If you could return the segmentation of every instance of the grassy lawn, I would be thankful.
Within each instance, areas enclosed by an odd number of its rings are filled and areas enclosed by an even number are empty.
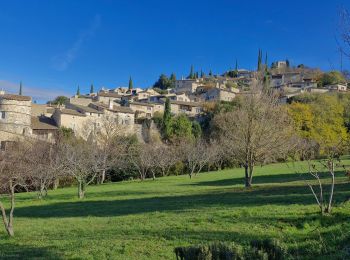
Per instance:
[[[77,200],[75,187],[50,191],[46,199],[38,200],[35,193],[23,193],[17,195],[17,207],[15,211],[15,237],[10,239],[5,235],[5,231],[1,228],[0,239],[0,258],[19,259],[152,259],[174,259],[174,247],[192,245],[214,241],[232,241],[242,244],[248,244],[252,239],[277,238],[287,245],[295,257],[306,258],[318,254],[326,259],[335,254],[336,249],[349,241],[350,225],[350,202],[343,203],[350,195],[350,184],[342,172],[338,174],[335,197],[335,208],[332,216],[320,217],[314,200],[302,177],[294,171],[292,165],[282,164],[276,164],[257,168],[253,188],[249,190],[243,188],[243,169],[224,170],[219,172],[201,173],[190,180],[188,176],[174,176],[144,181],[134,181],[101,185],[88,187],[86,200]]]

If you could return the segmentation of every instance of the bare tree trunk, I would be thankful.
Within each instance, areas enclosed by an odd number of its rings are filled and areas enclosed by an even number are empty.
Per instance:
[[[9,235],[9,236],[13,237],[14,236],[13,223],[13,216],[15,205],[15,192],[14,188],[11,182],[11,188],[10,186],[11,192],[11,206],[10,211],[8,224],[7,231]]]
[[[78,197],[79,199],[83,199],[85,196],[85,185],[83,181],[78,181]]]
[[[13,223],[13,214],[15,206],[15,197],[14,188],[12,187],[10,187],[11,191],[10,198],[11,200],[9,217],[7,219],[6,211],[4,206],[0,201],[0,208],[2,216],[4,226],[9,236],[12,237],[14,236]]]
[[[53,189],[56,190],[57,190],[57,189],[59,186],[59,181],[60,183],[59,178],[56,178],[54,181],[53,185]]]
[[[189,174],[190,179],[192,179],[193,174],[194,170],[191,170]]]
[[[47,191],[44,183],[42,182],[41,181],[40,186],[38,194],[38,198],[41,199],[47,195]]]
[[[330,164],[330,170],[329,168],[332,178],[331,188],[330,195],[328,205],[325,211],[327,212],[325,213],[331,213],[332,207],[332,203],[334,191],[335,179],[334,167],[334,163],[333,160]]]
[[[105,169],[103,170],[102,171],[100,184],[103,184],[105,180],[106,176],[106,170]]]
[[[253,186],[252,185],[253,175],[254,168],[254,165],[251,163],[249,166],[249,187]]]
[[[247,161],[244,165],[245,173],[245,187],[250,187],[251,185],[251,183],[249,181],[249,176],[248,167],[248,163]]]

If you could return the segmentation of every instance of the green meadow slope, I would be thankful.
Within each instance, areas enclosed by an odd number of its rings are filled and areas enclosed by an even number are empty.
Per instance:
[[[214,241],[232,241],[242,245],[247,244],[253,239],[276,238],[286,245],[294,256],[300,258],[327,257],[343,254],[349,241],[350,225],[350,202],[345,202],[350,196],[350,183],[343,173],[338,174],[335,192],[335,207],[332,216],[320,217],[313,197],[304,181],[308,177],[296,174],[292,164],[276,164],[257,168],[252,189],[246,190],[243,186],[243,169],[226,170],[218,172],[202,173],[190,180],[188,176],[175,176],[160,178],[156,180],[122,182],[88,187],[86,200],[77,200],[75,187],[50,191],[46,199],[38,200],[35,193],[22,193],[17,195],[17,207],[15,211],[15,238],[8,238],[2,229],[0,235],[0,259],[7,259],[175,259],[173,251],[175,247],[202,244]]]

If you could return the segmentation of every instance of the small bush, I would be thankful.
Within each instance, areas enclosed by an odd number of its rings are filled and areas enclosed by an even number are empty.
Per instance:
[[[240,246],[233,243],[228,244],[220,242],[207,245],[194,246],[186,247],[177,247],[174,251],[176,255],[177,260],[193,260],[191,259],[200,260],[237,260],[250,259],[273,260],[277,260],[288,259],[289,257],[287,250],[278,240],[274,239],[268,239],[264,240],[257,240],[251,241],[250,245],[245,247]]]
[[[282,245],[279,240],[275,239],[267,239],[263,240],[255,240],[251,241],[251,247],[254,251],[254,249],[258,252],[266,253],[268,257],[267,259],[271,260],[275,260],[284,259],[288,256],[287,248]]]

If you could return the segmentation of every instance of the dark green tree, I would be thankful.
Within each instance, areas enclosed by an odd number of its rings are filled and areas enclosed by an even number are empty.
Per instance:
[[[157,82],[154,83],[153,87],[156,88],[163,90],[169,89],[170,88],[174,88],[175,86],[175,81],[176,79],[174,74],[172,74],[170,80],[165,74],[161,74]]]
[[[56,105],[61,105],[65,104],[69,102],[69,98],[64,96],[57,96],[53,101],[49,101],[46,103]]]
[[[94,87],[92,83],[90,89],[90,94],[94,93]]]
[[[209,75],[211,78],[213,75],[212,70],[210,68]]]
[[[289,68],[290,67],[290,63],[289,59],[286,59],[286,67]]]
[[[193,79],[194,79],[195,75],[194,72],[194,68],[192,64],[191,66],[190,73],[188,77],[186,78]]]
[[[22,95],[22,90],[23,92],[22,85],[22,81],[20,81],[19,95]]]
[[[171,124],[172,136],[174,136],[184,138],[193,138],[192,131],[192,124],[188,117],[184,114],[181,114],[172,119]]]
[[[165,104],[163,118],[162,127],[162,131],[164,139],[168,140],[171,136],[172,129],[171,128],[171,123],[172,119],[171,114],[171,109],[170,100],[171,99],[167,98]]]
[[[198,79],[199,77],[199,73],[197,71],[195,74],[195,78]]]
[[[262,51],[263,50],[259,49],[258,56],[258,66],[257,70],[260,71],[261,70],[262,60]]]
[[[80,86],[78,85],[76,93],[77,96],[80,96]]]
[[[192,124],[192,132],[193,136],[197,139],[197,138],[201,137],[202,133],[202,129],[200,125],[197,121],[193,121]]]
[[[129,79],[128,89],[131,90],[133,89],[133,81],[131,77],[131,75]]]
[[[175,83],[176,79],[176,77],[175,73],[172,73],[170,76],[170,81],[171,81]]]

